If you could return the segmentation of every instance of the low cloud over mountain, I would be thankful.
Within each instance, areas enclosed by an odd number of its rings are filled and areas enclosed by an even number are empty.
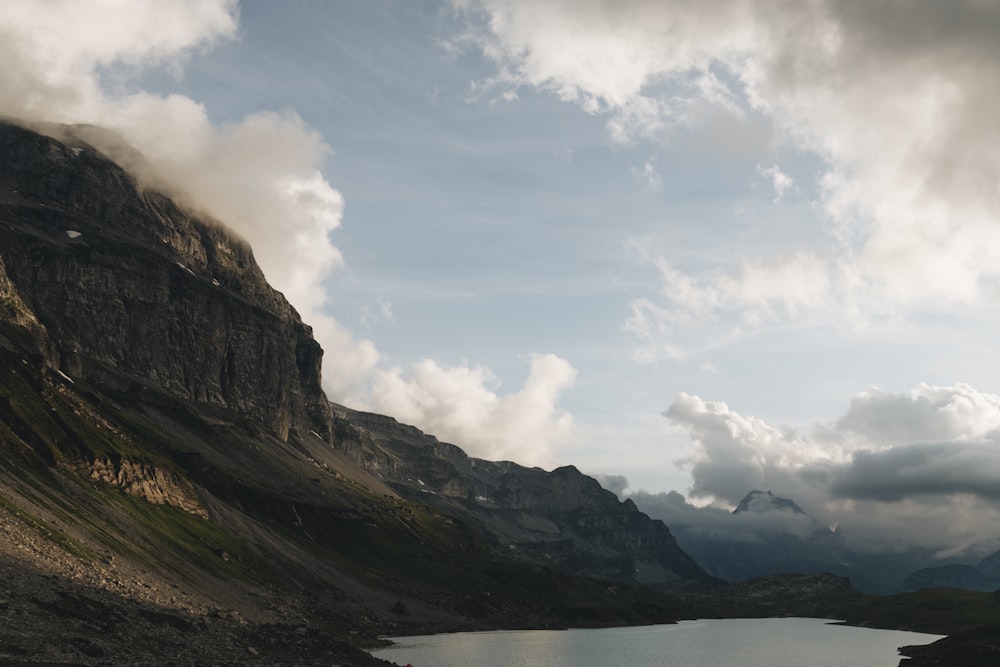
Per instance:
[[[215,217],[247,239],[268,279],[296,307],[324,349],[323,386],[332,400],[397,412],[415,424],[449,438],[460,439],[474,455],[492,458],[513,458],[530,463],[552,464],[555,448],[565,442],[573,419],[556,406],[562,391],[571,385],[575,372],[568,362],[550,355],[535,356],[524,388],[501,394],[492,372],[480,365],[446,365],[429,359],[409,369],[379,366],[383,356],[372,341],[357,337],[331,315],[325,281],[345,263],[330,234],[341,226],[345,200],[319,170],[332,148],[293,111],[257,111],[235,122],[217,123],[202,102],[182,94],[156,95],[142,89],[142,75],[165,69],[180,78],[185,63],[207,50],[241,38],[237,0],[136,1],[127,3],[11,0],[0,7],[0,52],[5,66],[0,77],[0,114],[39,128],[45,123],[90,124],[101,128],[79,128],[89,141],[140,178],[197,212]]]
[[[867,550],[891,550],[907,544],[946,550],[1000,537],[996,501],[1000,484],[1000,397],[979,392],[966,384],[945,387],[919,385],[909,392],[896,394],[875,390],[856,395],[845,414],[831,424],[817,424],[808,433],[774,426],[739,413],[725,405],[681,393],[664,413],[672,425],[689,433],[692,449],[682,464],[691,470],[693,483],[689,493],[699,504],[691,504],[679,492],[657,493],[630,489],[623,477],[602,477],[606,487],[633,499],[641,509],[673,525],[720,533],[728,531],[735,540],[774,533],[800,533],[808,527],[802,515],[786,512],[729,514],[731,510],[750,489],[769,489],[795,500],[819,525],[835,527],[852,547]]]

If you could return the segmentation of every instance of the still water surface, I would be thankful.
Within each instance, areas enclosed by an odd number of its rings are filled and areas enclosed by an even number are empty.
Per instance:
[[[602,667],[626,665],[633,667],[672,666],[695,667],[800,667],[804,665],[820,667],[896,667],[900,660],[898,646],[931,643],[941,636],[899,631],[890,631],[834,625],[827,619],[792,618],[788,619],[734,619],[683,621],[675,625],[557,631],[507,631],[390,638],[398,645],[374,651],[373,655],[399,665],[411,664],[415,667]]]

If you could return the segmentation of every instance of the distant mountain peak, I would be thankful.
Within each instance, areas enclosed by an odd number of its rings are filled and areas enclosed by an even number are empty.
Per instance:
[[[785,511],[791,511],[792,513],[805,515],[806,514],[793,500],[776,496],[769,490],[765,492],[758,490],[752,490],[743,498],[733,512],[733,514],[738,514],[746,512],[762,513],[776,510]]]

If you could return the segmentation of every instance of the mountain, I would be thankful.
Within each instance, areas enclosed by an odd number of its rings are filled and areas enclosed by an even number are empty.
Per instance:
[[[980,560],[977,566],[977,569],[981,575],[991,581],[998,582],[997,585],[993,586],[993,590],[1000,589],[1000,550],[998,550]]]
[[[4,157],[0,170],[0,209],[5,223],[0,278],[16,322],[39,342],[33,344],[48,368],[132,393],[159,392],[206,407],[222,409],[262,425],[284,441],[295,426],[329,437],[330,411],[319,385],[322,351],[292,307],[268,285],[247,243],[216,223],[191,216],[161,194],[139,187],[135,180],[67,129],[68,145],[9,125],[0,128]]]
[[[979,591],[994,591],[1000,589],[1000,550],[982,559],[976,566],[959,563],[954,563],[922,568],[913,572],[904,579],[901,589],[905,591],[916,591],[927,588],[949,588]]]
[[[358,412],[337,405],[336,414],[348,429],[340,431],[338,442],[358,465],[377,475],[405,499],[425,503],[477,530],[486,541],[526,562],[556,568],[567,573],[671,590],[709,581],[709,576],[683,551],[662,521],[650,519],[629,500],[622,501],[571,465],[549,472],[508,462],[492,462],[468,457],[461,449],[384,416]]]
[[[322,351],[294,309],[267,284],[247,244],[219,223],[193,214],[134,178],[94,147],[96,128],[47,126],[43,134],[0,122],[0,580],[0,662],[7,664],[383,664],[362,651],[384,635],[496,628],[529,628],[656,623],[696,617],[800,615],[839,617],[866,625],[974,633],[961,650],[978,651],[984,637],[975,628],[1000,621],[1000,604],[991,594],[937,590],[875,600],[858,594],[844,577],[816,574],[749,578],[762,571],[795,572],[787,564],[819,573],[845,561],[848,572],[907,571],[905,559],[864,564],[829,531],[751,543],[675,533],[570,466],[549,471],[468,457],[461,449],[389,418],[330,404],[321,390]],[[745,522],[775,516],[810,523],[793,501],[756,491],[734,517]],[[723,586],[697,564],[713,571],[743,583]],[[984,573],[996,570],[993,556],[979,564]]]
[[[900,587],[905,591],[916,591],[927,588],[951,588],[984,591],[990,591],[998,588],[997,583],[983,576],[976,567],[963,564],[951,564],[946,565],[923,568],[908,575]]]
[[[742,582],[758,577],[786,574],[812,574],[829,573],[849,579],[852,586],[865,593],[884,595],[900,591],[906,573],[932,563],[932,553],[926,549],[911,548],[890,553],[866,553],[852,548],[841,531],[834,531],[814,521],[794,500],[776,495],[771,491],[751,490],[738,504],[724,523],[701,524],[691,521],[671,527],[681,548],[712,575],[728,582]]]
[[[776,496],[769,490],[765,492],[757,490],[752,490],[739,503],[732,513],[737,514],[748,512],[760,513],[772,511],[789,511],[796,514],[807,514],[792,500]]]
[[[321,390],[322,351],[294,309],[268,285],[247,243],[217,222],[193,214],[131,176],[92,145],[93,128],[48,126],[44,134],[0,123],[0,526],[0,609],[6,621],[0,641],[0,661],[17,662],[32,656],[57,664],[142,663],[168,656],[176,663],[373,663],[357,646],[384,634],[498,627],[552,627],[669,621],[691,611],[690,603],[652,590],[711,585],[712,579],[680,549],[668,528],[618,499],[571,466],[548,472],[507,462],[485,462],[390,418],[331,405]]]

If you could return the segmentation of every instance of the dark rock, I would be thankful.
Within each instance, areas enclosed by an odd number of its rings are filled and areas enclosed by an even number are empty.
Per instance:
[[[681,549],[667,526],[639,511],[631,500],[622,501],[571,465],[548,472],[506,461],[494,462],[469,457],[463,450],[384,416],[354,411],[335,405],[337,445],[363,467],[378,474],[405,498],[430,504],[475,529],[502,550],[521,560],[560,569],[568,573],[673,590],[711,578]]]
[[[247,243],[218,223],[193,217],[159,194],[144,189],[122,169],[82,142],[72,146],[12,125],[0,124],[0,295],[9,327],[35,336],[50,364],[68,375],[106,385],[118,383],[137,392],[148,386],[188,401],[227,409],[265,425],[283,439],[294,425],[329,434],[329,411],[320,387],[321,350],[288,302],[268,285]],[[69,239],[67,229],[79,235]]]
[[[740,502],[737,507],[733,510],[733,514],[748,512],[760,513],[772,511],[789,511],[796,514],[806,514],[793,500],[776,496],[770,490],[766,492],[754,490],[748,493]]]

